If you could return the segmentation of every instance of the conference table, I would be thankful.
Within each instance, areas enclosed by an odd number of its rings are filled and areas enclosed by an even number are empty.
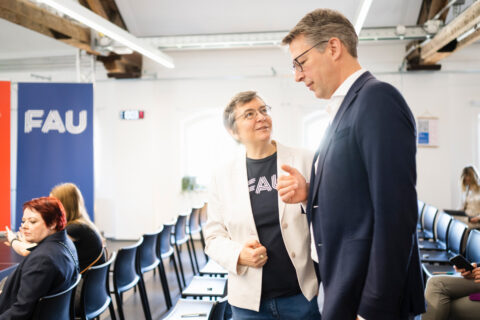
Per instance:
[[[15,269],[17,267],[18,263],[22,261],[24,257],[19,255],[10,247],[4,244],[7,238],[0,236],[0,280],[12,273]]]

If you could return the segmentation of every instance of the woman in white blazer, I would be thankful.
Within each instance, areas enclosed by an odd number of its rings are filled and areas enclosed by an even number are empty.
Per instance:
[[[240,92],[233,98],[224,111],[224,124],[229,133],[247,149],[231,161],[216,170],[209,189],[209,201],[208,220],[205,227],[206,243],[206,253],[215,261],[228,270],[228,299],[232,307],[234,320],[257,319],[320,319],[316,297],[318,293],[318,282],[310,255],[310,235],[306,218],[299,204],[285,204],[278,195],[276,190],[278,171],[282,165],[286,164],[298,168],[308,181],[313,156],[308,152],[283,146],[271,139],[272,125],[269,106],[253,91]]]

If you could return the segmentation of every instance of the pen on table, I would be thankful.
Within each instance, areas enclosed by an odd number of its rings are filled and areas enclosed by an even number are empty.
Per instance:
[[[453,272],[449,272],[451,271],[447,272],[443,272],[439,271],[438,272],[434,272],[431,274],[436,275],[452,275],[455,273]]]
[[[185,314],[181,315],[181,318],[199,317],[205,317],[208,315],[205,313],[194,313],[190,314]]]

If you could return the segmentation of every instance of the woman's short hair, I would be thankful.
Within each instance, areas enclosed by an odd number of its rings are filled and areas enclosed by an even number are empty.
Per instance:
[[[329,9],[316,9],[303,17],[291,31],[287,34],[281,42],[285,45],[289,45],[297,36],[304,35],[310,44],[314,45],[323,41],[327,42],[330,38],[335,37],[339,39],[345,46],[352,57],[357,57],[357,53],[358,37],[352,24],[344,15],[337,11]]]
[[[230,101],[226,107],[223,114],[223,121],[224,125],[227,130],[235,132],[236,131],[235,116],[235,110],[237,106],[241,106],[245,104],[250,102],[256,98],[257,98],[263,101],[258,95],[256,91],[242,91],[244,92],[237,93]]]
[[[57,198],[53,197],[39,197],[26,202],[23,205],[23,210],[29,209],[33,211],[38,212],[42,217],[47,227],[55,225],[55,229],[57,232],[65,229],[66,223],[66,217],[65,210],[61,202]]]

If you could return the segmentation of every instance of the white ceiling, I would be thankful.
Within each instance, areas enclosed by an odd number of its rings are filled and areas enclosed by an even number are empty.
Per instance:
[[[116,0],[117,5],[130,32],[139,37],[149,37],[179,35],[215,34],[277,31],[286,31],[290,29],[307,13],[317,8],[329,8],[341,11],[348,19],[354,21],[358,8],[363,1],[357,0],[300,0],[296,1],[288,0],[245,0],[241,1],[227,0]],[[395,26],[399,24],[408,25],[415,25],[418,17],[422,0],[373,0],[370,11],[366,19],[365,27],[374,27]]]

